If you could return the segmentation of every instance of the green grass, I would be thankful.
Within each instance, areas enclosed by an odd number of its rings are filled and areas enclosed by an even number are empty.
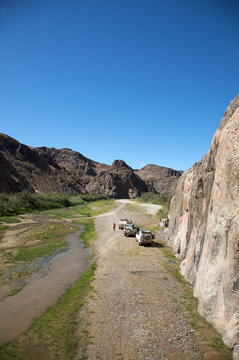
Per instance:
[[[17,359],[26,360],[31,359],[31,352],[35,349],[41,349],[50,355],[51,359],[64,360],[68,360],[72,359],[77,348],[78,358],[85,359],[86,346],[89,341],[89,335],[84,323],[78,316],[80,310],[87,300],[88,297],[93,288],[91,283],[94,278],[94,274],[96,269],[95,261],[82,276],[65,294],[58,302],[58,303],[49,309],[34,323],[29,331],[25,335],[28,339],[28,346],[27,351],[24,347],[24,343],[16,341],[2,345],[0,348],[0,360],[10,360]],[[31,339],[35,336],[33,344],[31,344]],[[46,354],[46,359],[48,358]]]
[[[54,240],[49,243],[43,244],[36,247],[28,248],[19,250],[17,255],[15,255],[13,261],[22,261],[26,262],[33,261],[38,258],[45,257],[50,257],[54,254],[59,252],[63,252],[67,250],[68,246],[68,244],[62,239],[57,239],[55,240]]]
[[[21,353],[20,347],[19,345],[15,343],[11,344],[7,342],[7,343],[4,344],[0,346],[0,360],[24,360],[28,360],[27,358],[25,359],[24,358]]]
[[[223,348],[224,346],[221,336],[219,334],[215,334],[212,339],[212,341],[208,344],[212,347],[216,349],[220,349],[219,350]]]
[[[52,210],[44,211],[44,215],[53,217],[55,219],[60,220],[65,219],[69,219],[73,218],[77,216],[76,210],[73,208],[68,208],[70,209],[56,210]]]
[[[77,213],[83,216],[90,217],[96,216],[104,213],[108,211],[109,211],[115,207],[115,203],[114,200],[110,199],[105,199],[107,200],[99,200],[95,202],[91,202],[83,207],[77,209]]]
[[[35,260],[40,259],[47,259],[54,255],[67,250],[69,246],[64,237],[68,234],[79,230],[78,227],[60,224],[45,224],[29,230],[23,234],[21,234],[21,239],[26,247],[23,247],[17,249],[4,251],[1,255],[2,264],[5,270],[3,270],[0,279],[0,286],[5,283],[10,283],[17,279],[24,279],[42,269],[40,264]],[[29,241],[31,245],[36,240],[41,241],[36,245],[27,247]],[[4,281],[2,277],[7,270],[7,276]],[[14,295],[14,291],[13,293],[8,295]]]
[[[48,310],[46,312],[39,320],[35,322],[31,330],[36,333],[41,341],[50,348],[54,358],[65,359],[71,359],[74,353],[74,349],[77,343],[78,339],[76,335],[76,317],[78,312],[85,302],[86,297],[92,289],[91,283],[94,278],[94,273],[96,269],[96,263],[92,263],[87,271],[75,285],[71,287],[55,306]]]
[[[28,191],[22,191],[22,192],[11,194],[0,194],[0,216],[4,216],[17,215],[38,210],[39,211],[47,210],[52,209],[62,208],[79,205],[91,201],[101,200],[107,197],[103,195],[89,195],[71,196],[64,194],[41,194],[31,193]]]
[[[18,219],[12,216],[3,216],[5,217],[0,217],[0,223],[4,222],[7,223],[18,223],[22,222]]]
[[[21,291],[24,285],[20,287],[17,287],[13,289],[9,292],[7,296],[13,296],[20,291]]]
[[[96,231],[93,219],[84,219],[75,221],[73,222],[75,223],[84,225],[85,228],[83,232],[80,236],[80,238],[84,244],[85,247],[90,247],[96,239],[97,237]]]
[[[30,230],[22,235],[22,239],[26,242],[37,240],[43,240],[40,244],[33,246],[18,249],[13,252],[7,250],[3,255],[5,258],[7,263],[13,264],[17,262],[29,262],[33,261],[38,258],[44,257],[46,258],[50,257],[56,253],[63,252],[67,250],[68,246],[67,242],[62,237],[79,229],[70,226],[59,224],[47,224]]]
[[[9,226],[7,225],[0,225],[0,230],[5,230],[9,228]]]
[[[66,219],[70,219],[80,217],[91,217],[99,215],[104,213],[114,208],[115,204],[114,205],[114,200],[108,199],[104,200],[100,200],[92,202],[81,204],[82,205],[72,207],[68,209],[59,210],[55,210],[45,211],[44,213],[45,215],[49,215],[59,220],[66,218]]]

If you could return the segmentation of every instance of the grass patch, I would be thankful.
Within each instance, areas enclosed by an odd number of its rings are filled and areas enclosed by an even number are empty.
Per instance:
[[[19,250],[17,254],[14,256],[13,261],[17,261],[26,262],[33,261],[38,258],[44,257],[46,258],[50,257],[56,253],[66,251],[68,247],[68,244],[62,239],[57,239],[50,242],[51,243],[42,244],[38,246]]]
[[[86,257],[87,262],[88,261],[91,261],[95,258],[96,254],[96,252],[94,251],[92,251],[91,254]]]
[[[48,310],[39,320],[35,322],[32,328],[33,332],[37,333],[38,337],[50,348],[54,358],[64,359],[71,359],[74,353],[74,349],[78,340],[78,336],[76,336],[76,315],[84,303],[86,297],[92,289],[91,283],[94,278],[94,273],[96,269],[96,263],[92,263],[87,271],[75,285],[71,287],[55,306]]]
[[[111,199],[106,199],[108,200],[99,200],[95,202],[91,202],[83,207],[78,207],[76,210],[77,214],[81,215],[84,217],[91,217],[99,215],[109,211],[115,207],[115,201]]]
[[[21,291],[24,285],[20,287],[17,287],[13,289],[9,292],[7,296],[13,296],[19,292],[20,291]]]
[[[24,358],[21,354],[20,346],[16,343],[14,343],[12,344],[7,342],[7,343],[4,344],[0,346],[0,360],[29,360]]]
[[[5,230],[9,228],[9,226],[7,225],[0,225],[0,230]]]
[[[60,252],[66,251],[68,247],[67,242],[62,238],[66,235],[77,230],[72,227],[67,225],[57,224],[47,224],[42,226],[31,229],[22,235],[21,238],[25,244],[26,243],[31,242],[37,240],[42,242],[37,245],[18,249],[13,252],[7,251],[3,254],[5,258],[7,263],[24,262],[29,262],[33,261],[38,258],[45,257],[45,258],[50,257],[54,254]]]
[[[5,282],[10,283],[16,279],[23,279],[41,270],[42,265],[42,261],[37,259],[47,259],[54,255],[67,250],[69,246],[64,237],[68,234],[80,230],[76,227],[63,224],[47,224],[45,225],[39,226],[29,230],[20,236],[21,242],[24,246],[17,249],[3,251],[1,255],[2,269],[2,277],[5,272],[5,280],[0,279],[0,286]]]
[[[10,223],[20,223],[21,221],[15,217],[11,216],[3,216],[5,217],[0,217],[0,222],[3,223],[1,222]]]
[[[164,253],[165,258],[169,259],[174,262],[176,263],[180,263],[180,260],[176,257],[175,256],[167,245],[164,245],[163,253]]]
[[[96,239],[97,237],[96,231],[93,219],[83,219],[85,220],[80,220],[74,221],[74,223],[81,224],[83,224],[85,228],[83,232],[80,236],[81,239],[84,244],[85,247],[90,247]]]
[[[80,217],[90,217],[99,215],[108,211],[115,207],[114,202],[114,200],[108,199],[106,200],[100,200],[92,202],[81,204],[82,205],[72,207],[68,209],[58,210],[53,210],[44,212],[44,214],[49,215],[59,220],[66,218],[66,219],[70,219]]]
[[[45,225],[38,226],[34,228],[29,230],[21,235],[21,240],[25,243],[26,243],[37,240],[49,240],[49,239],[62,237],[74,231],[75,231],[79,229],[71,226],[72,225],[60,224],[43,224]]]
[[[210,346],[217,349],[222,349],[224,345],[221,337],[219,334],[217,334],[213,336],[212,340],[209,345]]]
[[[76,351],[76,346],[78,354],[80,351],[79,359],[85,359],[86,347],[89,341],[89,335],[84,323],[81,330],[79,328],[81,321],[78,316],[79,312],[93,288],[91,283],[94,278],[94,273],[96,269],[96,263],[92,263],[86,272],[82,276],[65,294],[53,307],[49,309],[35,322],[31,328],[25,335],[28,343],[17,341],[5,344],[0,347],[0,359],[9,360],[17,359],[22,360],[31,359],[31,352],[34,353],[34,349],[41,350],[50,356],[45,356],[46,359],[68,360],[72,359]],[[31,344],[31,339],[35,340]]]

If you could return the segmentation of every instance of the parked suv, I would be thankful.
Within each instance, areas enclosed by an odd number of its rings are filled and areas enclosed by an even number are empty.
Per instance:
[[[136,234],[136,241],[137,241],[139,245],[151,245],[153,242],[153,240],[155,237],[154,233],[149,230],[139,229],[139,230]]]
[[[132,220],[124,219],[120,219],[119,224],[118,222],[118,226],[119,230],[123,230],[125,225],[128,224],[132,224]]]
[[[124,235],[127,237],[131,236],[135,236],[136,234],[139,230],[139,229],[136,225],[132,224],[125,224],[124,229]]]

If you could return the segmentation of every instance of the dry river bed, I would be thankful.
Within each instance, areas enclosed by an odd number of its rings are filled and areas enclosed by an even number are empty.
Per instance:
[[[113,232],[112,227],[113,221],[117,224],[120,218],[132,219],[136,224],[150,227],[158,224],[158,220],[152,213],[156,211],[155,207],[148,207],[149,214],[145,213],[144,209],[130,207],[123,201],[118,201],[115,210],[95,217],[95,224],[97,232],[97,240],[93,246],[96,253],[97,268],[93,285],[95,292],[88,300],[81,310],[82,314],[87,320],[87,331],[90,340],[84,358],[81,351],[77,352],[73,359],[106,360],[203,360],[214,360],[223,359],[215,349],[201,348],[202,341],[198,341],[198,336],[191,326],[189,317],[182,304],[182,284],[166,270],[165,263],[173,260],[165,259],[161,240],[157,239],[152,247],[139,246],[133,238],[124,237],[123,232],[117,229]],[[79,250],[78,233],[68,236],[72,246],[71,251],[60,254],[49,265],[49,271],[43,276],[39,274],[32,276],[24,289],[15,295],[0,302],[0,336],[2,342],[16,337],[26,330],[34,319],[38,317],[45,309],[53,304],[64,292],[67,287],[79,278],[82,271],[83,261],[85,255]],[[45,360],[44,356],[34,359]]]

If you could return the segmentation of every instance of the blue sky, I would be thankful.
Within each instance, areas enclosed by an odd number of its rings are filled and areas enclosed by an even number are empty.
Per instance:
[[[110,164],[116,159],[122,159],[135,169],[150,163],[185,170],[198,161],[208,152],[212,138],[230,101],[238,94],[239,74],[239,42],[239,6],[236,1],[210,0],[36,0],[0,0],[0,131],[29,146],[68,147],[94,160]]]

